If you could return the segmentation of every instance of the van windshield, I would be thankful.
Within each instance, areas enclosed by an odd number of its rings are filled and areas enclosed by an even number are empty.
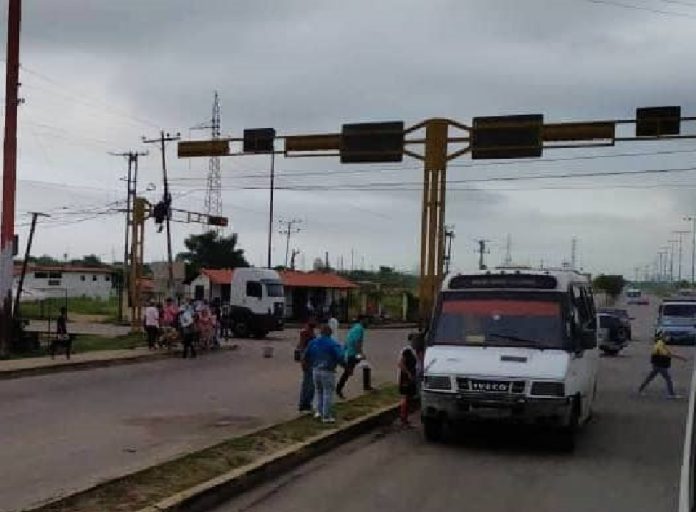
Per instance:
[[[262,280],[262,282],[266,288],[266,295],[269,297],[283,297],[284,295],[283,285],[280,281],[270,280]]]
[[[564,294],[559,293],[502,292],[462,292],[444,293],[437,312],[430,340],[430,344],[488,346],[519,346],[543,348],[565,348],[565,342],[563,304]]]
[[[696,303],[694,304],[667,304],[663,305],[662,310],[662,315],[670,317],[680,317],[691,318],[696,317]]]

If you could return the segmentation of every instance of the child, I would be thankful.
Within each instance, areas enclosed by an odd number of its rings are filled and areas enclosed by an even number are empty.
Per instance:
[[[398,365],[399,370],[398,375],[399,392],[401,396],[400,407],[400,418],[402,426],[406,427],[410,427],[411,425],[408,419],[410,408],[417,394],[418,372],[418,355],[412,345],[408,345],[401,350]]]

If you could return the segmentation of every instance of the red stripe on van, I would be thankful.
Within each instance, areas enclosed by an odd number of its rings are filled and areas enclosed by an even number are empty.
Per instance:
[[[555,302],[543,301],[499,300],[469,300],[465,301],[445,301],[442,306],[442,313],[459,314],[494,315],[497,314],[507,316],[555,316],[560,314],[560,304]]]

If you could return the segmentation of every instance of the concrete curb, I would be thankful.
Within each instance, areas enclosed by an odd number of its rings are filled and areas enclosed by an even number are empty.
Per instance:
[[[291,470],[312,459],[329,451],[334,448],[359,436],[380,425],[394,420],[398,414],[398,405],[390,405],[361,418],[348,422],[337,429],[324,432],[306,441],[299,443],[186,490],[180,492],[153,505],[143,508],[137,512],[202,512],[207,511],[250,489],[274,478],[283,473]]]
[[[168,352],[164,353],[149,353],[112,359],[77,361],[69,363],[16,369],[12,370],[0,370],[0,380],[7,380],[58,373],[80,371],[92,369],[135,364],[149,362],[153,362],[165,359],[180,357],[180,354],[176,352]],[[222,347],[218,350],[225,351],[238,349],[239,345],[236,344],[228,347]]]

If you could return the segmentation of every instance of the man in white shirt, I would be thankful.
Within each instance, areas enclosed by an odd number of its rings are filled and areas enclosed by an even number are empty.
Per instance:
[[[179,318],[183,339],[183,358],[186,358],[190,351],[191,358],[196,358],[196,353],[194,343],[194,338],[195,334],[194,329],[194,323],[193,308],[190,303],[186,306],[182,307],[182,311]]]
[[[158,309],[152,300],[145,309],[144,318],[145,329],[147,335],[148,347],[150,350],[155,349],[159,333],[159,319],[160,315]]]

